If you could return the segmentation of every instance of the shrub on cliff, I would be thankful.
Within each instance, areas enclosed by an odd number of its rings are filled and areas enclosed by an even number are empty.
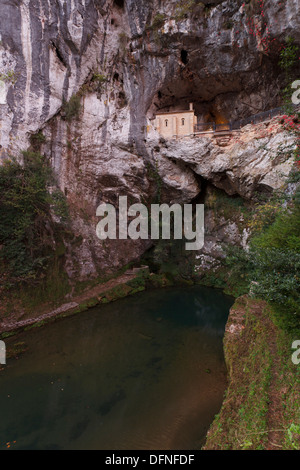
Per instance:
[[[300,208],[298,194],[296,193],[294,201],[295,201],[294,207],[284,211],[280,211],[272,224],[266,227],[266,229],[259,235],[254,238],[251,245],[257,250],[263,251],[272,248],[288,252],[289,251],[296,253],[300,253]]]
[[[300,254],[288,249],[270,248],[268,249],[261,249],[254,253],[255,258],[256,268],[253,278],[255,282],[253,285],[252,291],[257,297],[262,298],[273,304],[277,312],[281,325],[287,328],[300,328],[300,280],[299,276],[300,268]]]
[[[256,267],[254,277],[255,282],[253,292],[257,295],[265,299],[274,304],[279,313],[283,324],[288,327],[295,327],[300,328],[300,207],[298,195],[299,191],[295,194],[293,206],[278,214],[273,224],[266,228],[261,234],[254,237],[251,243],[251,249],[255,259],[255,263]]]
[[[248,252],[237,248],[228,254],[226,261],[229,271],[229,283],[241,282],[245,293],[250,293],[271,303],[277,312],[280,323],[285,329],[300,329],[300,204],[298,191],[294,197],[293,203],[284,210],[279,210],[272,223],[262,225],[262,230],[253,237],[250,243],[250,248]]]
[[[24,152],[24,161],[22,165],[14,159],[6,160],[0,168],[0,261],[0,272],[3,283],[12,283],[35,278],[38,272],[45,268],[53,250],[53,237],[55,228],[51,216],[51,208],[55,211],[57,200],[53,199],[49,191],[49,186],[53,184],[53,177],[52,170],[43,157],[37,153],[29,152]]]
[[[75,119],[76,120],[78,120],[81,110],[81,103],[80,96],[76,95],[73,95],[68,102],[64,102],[62,108],[62,115],[66,120],[66,121],[70,122]]]

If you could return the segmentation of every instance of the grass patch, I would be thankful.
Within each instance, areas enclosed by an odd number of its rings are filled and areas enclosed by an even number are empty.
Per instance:
[[[68,102],[64,101],[62,107],[62,116],[67,122],[71,122],[74,120],[78,120],[80,115],[81,109],[81,100],[79,95],[73,95]]]
[[[231,196],[227,195],[224,191],[214,188],[214,190],[209,192],[206,202],[206,208],[213,210],[216,217],[223,216],[227,220],[235,219],[239,220],[242,215],[246,220],[250,215],[250,210],[245,200],[239,196]],[[243,228],[246,226],[245,222],[243,222]]]
[[[269,435],[276,430],[280,440],[279,446],[283,449],[300,448],[300,435],[297,427],[300,421],[299,402],[299,368],[291,362],[291,348],[292,340],[291,336],[276,326],[273,310],[264,302],[253,299],[244,296],[237,301],[232,309],[229,322],[230,328],[225,337],[224,346],[226,361],[229,373],[230,382],[221,411],[216,417],[209,431],[204,450],[261,450],[268,449],[270,445]],[[272,401],[279,399],[282,413],[272,411]]]

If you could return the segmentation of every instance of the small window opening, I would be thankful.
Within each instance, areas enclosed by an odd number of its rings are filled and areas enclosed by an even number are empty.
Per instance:
[[[181,50],[181,60],[183,64],[187,64],[188,62],[188,52],[185,50]]]
[[[124,0],[114,0],[115,5],[118,7],[123,9],[124,7]]]

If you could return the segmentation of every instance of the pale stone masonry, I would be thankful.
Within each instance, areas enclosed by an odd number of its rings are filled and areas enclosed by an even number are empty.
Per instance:
[[[181,136],[188,136],[194,133],[194,129],[197,122],[197,117],[195,114],[193,107],[193,103],[190,103],[190,109],[185,111],[170,112],[162,113],[157,113],[155,121],[155,125],[156,129],[163,137],[167,138],[171,138]]]

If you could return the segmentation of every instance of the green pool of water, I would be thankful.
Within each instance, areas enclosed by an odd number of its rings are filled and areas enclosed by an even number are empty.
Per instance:
[[[216,290],[200,287],[191,287],[150,291],[107,305],[95,308],[78,316],[53,323],[44,328],[27,331],[7,341],[7,346],[23,342],[29,350],[18,359],[11,359],[0,373],[0,448],[23,449],[184,450],[200,449],[207,431],[215,415],[219,411],[226,386],[226,371],[223,354],[223,342],[224,330],[232,300]]]

